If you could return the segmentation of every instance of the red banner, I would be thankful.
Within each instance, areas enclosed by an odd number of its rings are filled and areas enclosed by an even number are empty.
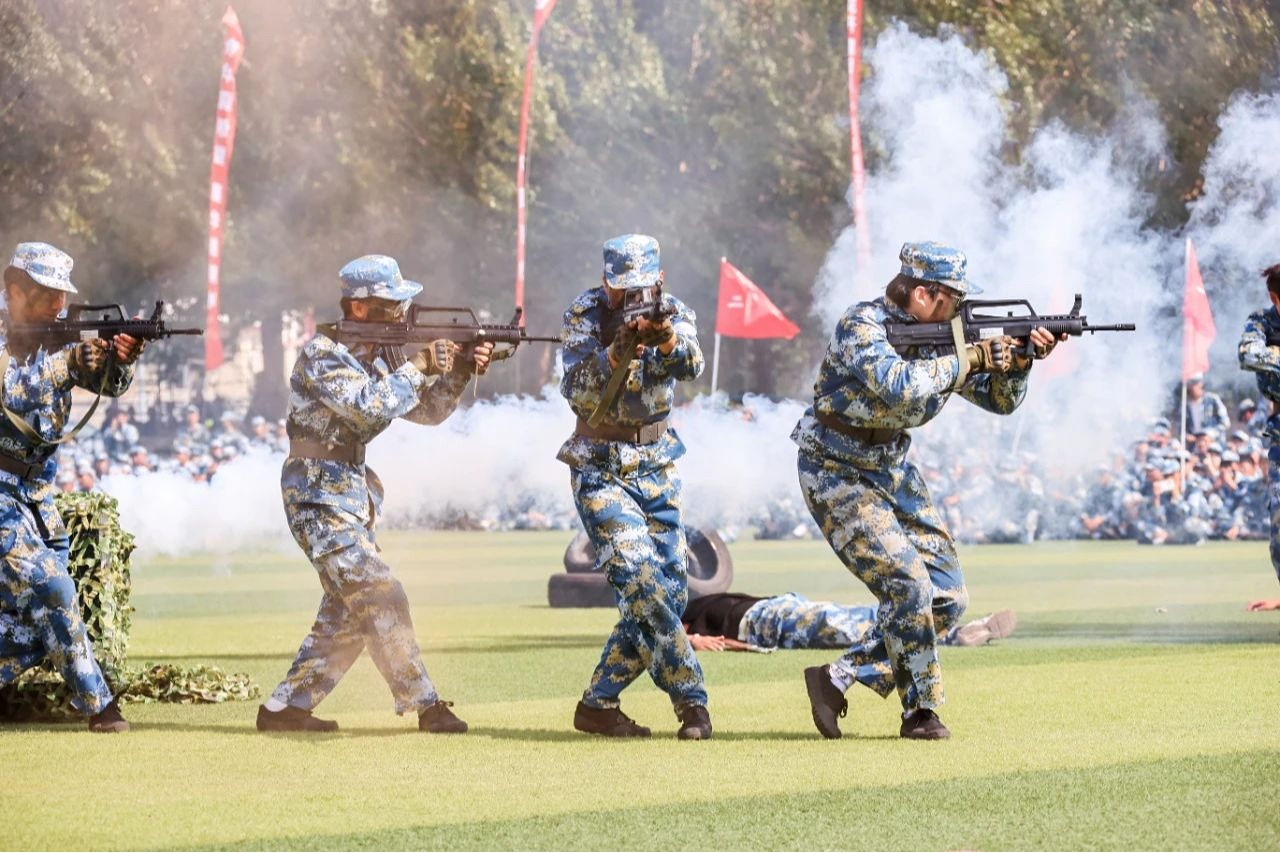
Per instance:
[[[515,305],[523,310],[524,304],[526,239],[527,235],[526,180],[527,151],[531,96],[538,38],[557,0],[535,0],[532,35],[528,45],[519,123],[517,171],[516,179],[517,191],[516,267],[515,280]],[[523,313],[520,320],[521,326],[526,322]]]
[[[1192,241],[1188,237],[1186,244],[1185,290],[1184,294],[1183,377],[1184,382],[1192,376],[1206,373],[1209,368],[1209,349],[1216,336],[1216,329]]]
[[[720,273],[718,303],[715,332],[723,336],[754,339],[775,338],[793,339],[800,331],[772,302],[763,291],[740,271],[722,257]]]
[[[244,52],[244,41],[237,15],[229,6],[222,19],[225,35],[222,67],[217,105],[210,180],[208,276],[206,329],[204,334],[206,371],[212,371],[224,362],[224,354],[219,321],[220,272],[227,197],[228,178],[236,127],[236,84],[235,75]]]
[[[871,251],[870,234],[865,201],[865,176],[859,112],[862,23],[862,0],[848,0],[847,15],[847,53],[852,182],[851,190],[857,250],[857,271],[856,282],[860,293],[865,293],[869,282]]]

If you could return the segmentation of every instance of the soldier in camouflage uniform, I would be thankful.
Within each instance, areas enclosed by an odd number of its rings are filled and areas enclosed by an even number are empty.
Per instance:
[[[578,419],[575,432],[556,457],[570,466],[572,491],[579,514],[597,554],[597,565],[614,589],[621,617],[607,641],[589,685],[575,711],[574,726],[580,731],[618,737],[650,736],[650,729],[637,724],[619,710],[619,693],[645,671],[671,699],[680,722],[680,739],[706,739],[712,732],[702,672],[680,621],[687,599],[687,551],[681,516],[681,481],[673,463],[686,452],[682,441],[665,423],[672,404],[675,382],[694,380],[704,368],[693,311],[668,293],[662,299],[675,314],[656,324],[642,318],[631,327],[639,336],[632,352],[624,349],[631,337],[620,330],[608,335],[609,316],[620,307],[628,289],[653,287],[663,281],[657,240],[643,235],[625,235],[605,242],[603,283],[580,294],[564,314],[562,392]],[[601,423],[594,427],[588,423],[617,364],[631,372]]]
[[[932,502],[919,471],[904,458],[911,441],[907,430],[934,419],[954,391],[985,410],[1010,414],[1024,398],[1031,360],[1015,356],[1010,338],[989,338],[948,356],[924,346],[900,355],[886,340],[887,322],[945,322],[953,319],[963,298],[979,291],[966,280],[966,258],[959,251],[933,243],[907,243],[901,249],[901,273],[889,284],[884,297],[852,306],[840,319],[815,383],[815,399],[791,435],[798,445],[799,482],[812,514],[838,557],[878,598],[877,627],[833,664],[804,671],[814,722],[823,737],[840,738],[838,718],[848,712],[844,693],[857,681],[885,697],[896,687],[904,709],[901,737],[933,739],[950,736],[934,710],[944,701],[936,638],[959,620],[968,599],[952,538]],[[1030,334],[1038,356],[1046,356],[1056,341],[1041,327]]]
[[[374,531],[384,493],[378,476],[364,464],[365,446],[399,417],[420,424],[439,424],[452,413],[472,375],[486,371],[493,345],[477,345],[472,359],[455,358],[456,345],[446,340],[436,340],[408,359],[389,347],[347,347],[335,341],[332,326],[323,326],[304,346],[291,374],[287,425],[290,445],[280,481],[290,531],[316,569],[324,594],[314,626],[284,680],[259,710],[257,726],[262,731],[336,731],[337,723],[313,717],[311,711],[327,696],[366,647],[394,695],[396,713],[416,712],[421,731],[463,733],[468,727],[437,694],[422,660],[405,591],[378,553]],[[386,322],[403,317],[421,284],[404,279],[394,258],[372,254],[352,261],[341,270],[344,317],[357,321]]]
[[[1267,422],[1266,435],[1269,442],[1267,496],[1271,515],[1270,536],[1270,554],[1273,567],[1280,579],[1280,416],[1276,405],[1280,400],[1280,346],[1268,344],[1268,340],[1280,340],[1280,263],[1263,271],[1272,307],[1249,314],[1238,348],[1239,361],[1242,369],[1254,372],[1260,394],[1271,405],[1271,415]]]
[[[0,687],[13,681],[26,669],[48,660],[71,689],[73,707],[89,718],[89,730],[103,734],[129,730],[95,658],[78,605],[77,589],[67,570],[69,538],[54,505],[54,483],[57,467],[56,446],[70,415],[73,386],[117,397],[127,389],[144,342],[126,335],[82,342],[53,350],[8,339],[9,322],[51,322],[66,307],[67,295],[78,292],[70,280],[72,257],[45,243],[21,243],[3,274],[7,311],[0,314],[0,348],[3,352],[3,402],[8,411],[0,418],[0,545],[5,551],[0,573]],[[30,434],[13,420],[19,419],[38,436]]]

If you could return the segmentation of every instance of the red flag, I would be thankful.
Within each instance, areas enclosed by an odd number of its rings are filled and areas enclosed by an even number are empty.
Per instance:
[[[792,339],[801,331],[771,301],[760,288],[745,276],[742,272],[722,258],[720,272],[718,305],[715,332],[724,336],[755,339],[774,338]]]
[[[229,168],[234,144],[237,115],[236,83],[235,74],[244,51],[244,41],[237,15],[229,5],[222,19],[224,27],[224,62],[221,69],[210,180],[209,230],[207,290],[207,315],[205,336],[205,371],[212,371],[224,362],[224,354],[219,322],[220,267],[226,209]]]
[[[525,273],[525,262],[527,235],[527,216],[526,193],[528,132],[530,116],[530,105],[538,38],[541,30],[553,10],[556,0],[535,0],[532,35],[527,48],[526,63],[519,120],[516,185],[517,201],[515,304],[520,309],[524,309]],[[522,313],[520,324],[524,325],[526,318]]]
[[[535,0],[535,8],[533,22],[533,27],[535,34],[541,29],[549,17],[557,0]]]
[[[1185,275],[1183,357],[1183,382],[1196,374],[1207,373],[1209,366],[1208,350],[1216,336],[1216,328],[1192,242],[1189,237],[1186,242],[1186,270]]]

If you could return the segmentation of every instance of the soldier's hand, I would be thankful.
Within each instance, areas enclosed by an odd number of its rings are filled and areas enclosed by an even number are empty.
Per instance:
[[[418,370],[427,375],[443,375],[453,370],[455,353],[458,348],[456,344],[446,339],[439,339],[432,342],[408,359]]]
[[[476,345],[472,351],[472,360],[474,364],[474,372],[478,375],[484,375],[487,371],[491,363],[491,358],[494,347],[494,343],[487,341]]]
[[[1045,327],[1037,327],[1030,332],[1030,339],[1035,351],[1035,359],[1045,359],[1053,350],[1059,341],[1065,341],[1068,336],[1064,333],[1057,339]]]
[[[608,358],[611,366],[614,370],[624,359],[628,362],[643,355],[644,345],[639,343],[634,343],[635,337],[626,329],[634,329],[634,325],[618,331],[608,349]]]
[[[77,373],[81,375],[98,373],[105,368],[109,352],[109,342],[99,338],[84,340],[72,347],[68,354],[68,361],[72,369]]]
[[[146,341],[126,334],[118,334],[111,339],[118,361],[123,364],[132,364],[138,359],[145,349]]]
[[[983,339],[975,344],[967,345],[966,352],[970,371],[980,373],[1006,373],[1012,368],[1013,344],[1012,339],[1004,336]]]
[[[668,317],[657,323],[652,323],[646,318],[637,319],[636,327],[639,342],[645,346],[661,348],[674,343],[676,336],[671,318]]]

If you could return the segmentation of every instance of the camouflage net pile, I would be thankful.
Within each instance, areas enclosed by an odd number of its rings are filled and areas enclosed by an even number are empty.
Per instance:
[[[78,587],[80,609],[98,662],[109,684],[124,702],[214,703],[257,698],[260,688],[244,673],[227,674],[215,666],[182,667],[170,664],[157,664],[141,668],[128,666],[126,660],[132,616],[130,558],[134,548],[134,537],[120,527],[116,500],[99,492],[58,494],[56,503],[70,535],[69,572]],[[13,684],[0,689],[0,719],[39,721],[79,719],[70,702],[70,694],[60,676],[45,664],[28,671]]]

